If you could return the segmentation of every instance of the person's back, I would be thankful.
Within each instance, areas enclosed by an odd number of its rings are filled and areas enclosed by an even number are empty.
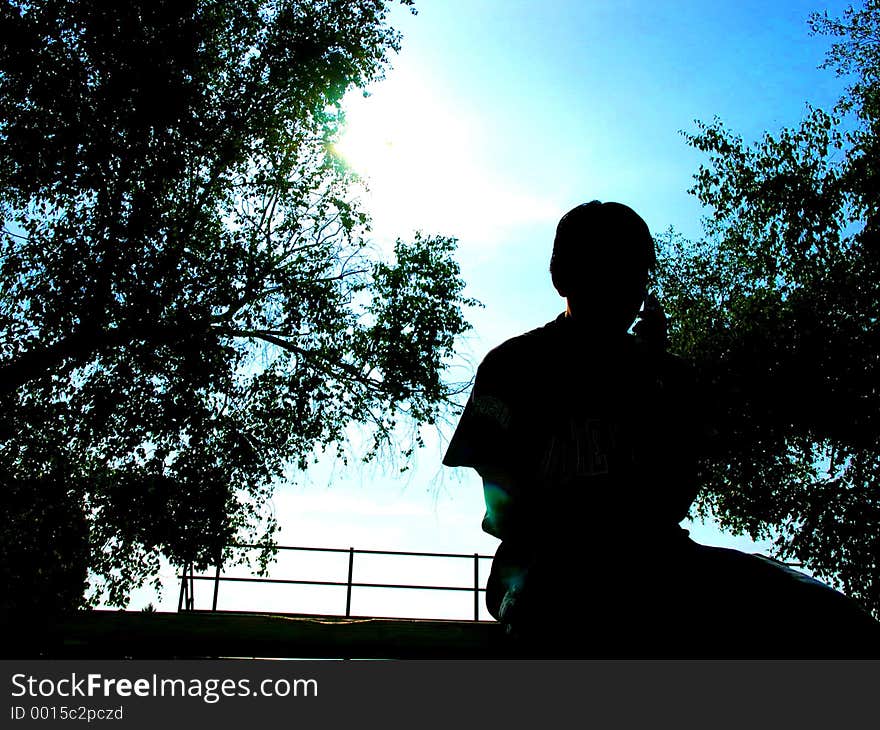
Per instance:
[[[509,340],[489,353],[478,370],[473,391],[443,461],[446,466],[473,466],[483,478],[487,510],[482,527],[501,540],[487,588],[487,607],[529,651],[583,655],[754,655],[769,640],[752,608],[758,603],[753,590],[794,610],[801,599],[858,618],[858,611],[843,597],[818,582],[793,577],[782,567],[753,556],[699,546],[679,526],[696,494],[698,458],[705,431],[693,370],[678,358],[665,352],[665,319],[646,289],[654,258],[653,242],[645,222],[625,205],[595,201],[572,210],[559,221],[550,271],[556,290],[567,300],[566,312],[543,327]],[[719,640],[698,651],[687,640],[693,632],[717,630]],[[638,335],[627,334],[643,302],[648,305],[635,329]]]

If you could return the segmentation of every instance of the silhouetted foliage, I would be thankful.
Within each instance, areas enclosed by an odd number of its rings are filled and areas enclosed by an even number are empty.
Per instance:
[[[59,583],[50,573],[69,568],[62,605],[77,605],[87,568],[93,572],[92,597],[123,604],[131,588],[157,575],[160,556],[205,567],[230,539],[269,540],[277,527],[267,501],[288,465],[304,470],[324,448],[344,450],[351,423],[370,429],[366,458],[394,444],[398,417],[432,424],[456,388],[440,379],[455,337],[467,329],[454,239],[425,236],[397,244],[392,259],[384,262],[368,246],[369,220],[348,191],[352,176],[332,153],[343,93],[380,77],[400,38],[387,22],[390,0],[212,0],[109,2],[40,0],[2,4],[0,25],[0,210],[5,224],[0,239],[0,477],[8,518],[2,529],[3,555],[26,562],[34,576],[46,566],[45,588]]]
[[[825,65],[856,79],[832,113],[810,107],[803,123],[749,144],[717,120],[686,136],[690,144],[710,156],[695,176],[693,192],[709,210],[705,240],[690,243],[672,232],[666,236],[659,279],[665,303],[673,315],[670,337],[674,349],[697,360],[716,394],[717,449],[709,461],[699,505],[702,514],[714,514],[725,527],[759,538],[774,537],[779,556],[800,561],[880,616],[880,332],[880,154],[880,2],[869,0],[862,9],[849,9],[839,21],[815,13],[810,20],[813,32],[838,36]]]

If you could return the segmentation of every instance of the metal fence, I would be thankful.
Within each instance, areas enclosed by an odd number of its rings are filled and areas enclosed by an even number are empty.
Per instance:
[[[493,559],[491,555],[423,552],[370,550],[358,550],[354,548],[333,548],[290,546],[270,546],[271,551],[297,551],[348,554],[347,577],[346,581],[318,580],[307,580],[287,578],[235,577],[222,575],[222,562],[218,562],[213,576],[195,574],[191,563],[184,566],[180,578],[180,588],[178,611],[195,611],[194,581],[213,581],[213,595],[211,611],[216,611],[220,586],[223,582],[327,586],[346,587],[345,613],[336,615],[351,616],[352,591],[356,588],[413,589],[422,590],[472,592],[474,600],[474,621],[479,621],[481,598],[486,589],[480,586],[480,561]],[[474,581],[472,585],[464,586],[355,582],[354,577],[355,555],[377,555],[472,560]],[[237,543],[230,547],[244,549],[263,549],[267,546]]]

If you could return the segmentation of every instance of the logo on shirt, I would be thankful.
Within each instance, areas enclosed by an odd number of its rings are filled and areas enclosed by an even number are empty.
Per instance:
[[[601,419],[579,419],[573,418],[569,420],[567,431],[558,432],[551,435],[542,462],[542,475],[552,481],[562,482],[581,477],[589,477],[608,473],[608,452],[611,440],[610,429]]]
[[[511,417],[510,410],[504,402],[494,396],[488,395],[483,395],[474,398],[473,404],[475,411],[479,414],[489,418],[497,423],[503,428],[507,428]]]

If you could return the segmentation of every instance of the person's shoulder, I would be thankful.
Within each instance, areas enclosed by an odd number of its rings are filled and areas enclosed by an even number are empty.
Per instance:
[[[670,370],[690,375],[693,375],[696,371],[694,363],[689,359],[677,353],[668,351],[664,351],[663,358],[663,365]]]
[[[642,341],[636,336],[630,335],[630,351],[635,357],[641,369],[646,369],[651,372],[666,385],[683,387],[690,389],[698,380],[697,370],[692,361],[682,355],[665,349],[659,349]]]
[[[632,350],[642,361],[653,363],[668,372],[691,373],[695,371],[694,364],[690,359],[664,347],[659,348],[642,340],[636,335],[628,335]]]
[[[676,353],[666,351],[663,355],[660,374],[666,384],[672,386],[676,386],[681,389],[693,391],[698,381],[698,373],[692,361]]]
[[[548,347],[558,338],[559,330],[558,320],[554,320],[546,324],[506,340],[489,351],[480,365],[481,370],[507,369],[521,364],[530,365],[537,359],[546,357]]]

